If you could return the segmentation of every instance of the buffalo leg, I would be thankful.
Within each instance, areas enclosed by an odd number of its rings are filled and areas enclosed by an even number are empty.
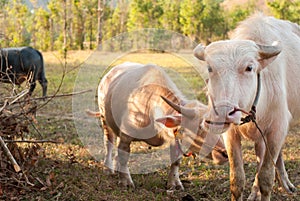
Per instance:
[[[275,130],[271,131],[265,135],[267,144],[266,145],[266,149],[263,162],[260,170],[258,173],[258,178],[259,186],[261,194],[261,200],[264,201],[270,201],[271,194],[274,183],[275,175],[275,168],[276,164],[274,164],[274,162],[276,163],[279,155],[280,155],[281,150],[287,131],[288,127],[288,123],[285,124],[282,120],[278,125],[281,125],[282,127]]]
[[[39,80],[39,82],[42,87],[42,89],[43,97],[47,96],[47,83],[48,83],[46,79],[42,80]]]
[[[248,201],[252,201],[261,200],[261,194],[259,189],[258,174],[262,165],[262,161],[264,157],[266,149],[266,148],[265,144],[263,140],[261,140],[255,143],[255,150],[257,158],[258,166],[256,175],[255,179],[250,196],[249,195]],[[276,164],[277,171],[276,172],[276,179],[279,183],[286,191],[286,192],[291,193],[295,191],[296,189],[289,179],[285,168],[284,161],[282,155],[282,151],[280,151]]]
[[[30,96],[31,96],[36,86],[36,83],[35,82],[31,82],[30,84],[30,88],[28,93],[29,95]]]
[[[276,164],[277,171],[276,172],[276,178],[280,185],[284,188],[287,193],[292,193],[296,191],[296,190],[295,186],[291,183],[288,177],[288,175],[286,171],[284,161],[282,155],[282,151],[280,151]]]
[[[230,180],[231,200],[234,201],[242,201],[243,196],[243,192],[245,184],[245,174],[243,166],[243,162],[241,144],[241,138],[238,132],[235,128],[233,128],[229,130],[224,134],[224,141],[228,156],[230,168]]]
[[[103,131],[103,137],[105,150],[105,154],[104,163],[105,167],[104,172],[107,174],[113,174],[115,168],[113,162],[113,152],[115,140],[115,135],[111,129],[108,126],[103,115],[101,113],[100,119]]]
[[[258,176],[258,172],[259,172],[262,165],[262,163],[264,156],[265,152],[265,148],[266,148],[264,143],[263,140],[260,140],[255,143],[255,150],[257,161],[257,168],[255,178],[255,180],[252,187],[251,193],[247,200],[248,201],[256,201],[261,200],[261,195],[259,187]]]
[[[131,138],[128,136],[122,133],[121,133],[120,137],[120,141],[118,147],[118,155],[117,160],[118,158],[118,168],[120,179],[120,184],[125,187],[130,187],[134,188],[135,187],[130,174],[128,166],[128,162],[130,154],[130,148]]]
[[[104,164],[107,168],[106,170],[105,168],[105,173],[109,174],[113,174],[114,172],[113,156],[113,152],[115,137],[114,133],[110,132],[108,128],[106,129],[104,129],[104,137],[105,155]]]
[[[181,154],[178,146],[180,146],[179,143],[175,142],[170,145],[170,152],[171,166],[170,171],[168,177],[167,189],[179,189],[183,190],[184,188],[180,180],[179,175],[179,168],[181,160]]]

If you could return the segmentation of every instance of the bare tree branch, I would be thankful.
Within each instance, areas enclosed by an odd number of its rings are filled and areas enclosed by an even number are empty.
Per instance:
[[[8,100],[5,100],[3,106],[0,108],[0,112],[2,112],[4,108],[5,108],[8,103]]]
[[[65,97],[77,95],[85,93],[90,92],[93,90],[91,89],[87,89],[89,90],[85,90],[77,92],[76,92],[65,94],[55,94],[50,96],[40,97],[33,98],[29,98],[30,102],[32,100],[43,100],[43,101],[47,99],[51,99],[61,97]],[[28,100],[16,101],[16,100],[8,103],[8,105],[10,105],[14,103],[19,103],[28,102]],[[0,111],[1,113],[1,109],[0,107]],[[2,103],[5,104],[5,103],[6,102]],[[19,99],[18,97],[17,99]],[[0,104],[2,104],[1,102]]]
[[[14,169],[17,173],[21,171],[21,168],[20,167],[13,156],[3,140],[1,136],[0,137],[0,142],[1,146],[3,149],[5,153],[11,162],[14,168]]]
[[[59,144],[64,142],[52,140],[4,140],[5,143],[52,143]]]

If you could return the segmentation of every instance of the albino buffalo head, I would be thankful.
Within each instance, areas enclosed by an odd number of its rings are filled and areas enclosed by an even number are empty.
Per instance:
[[[161,123],[170,128],[178,127],[183,126],[182,138],[188,145],[188,150],[194,152],[192,153],[199,154],[207,158],[212,159],[215,164],[223,164],[227,162],[228,158],[224,143],[221,137],[216,135],[207,135],[208,133],[201,127],[201,123],[203,119],[203,114],[207,113],[207,106],[198,101],[191,101],[183,105],[179,105],[173,102],[162,96],[162,99],[170,105],[173,109],[177,111],[180,115],[169,115],[156,119],[156,121]]]
[[[199,59],[205,62],[209,75],[208,86],[209,105],[208,112],[205,116],[203,122],[203,126],[205,129],[218,134],[225,132],[229,128],[231,124],[239,125],[243,114],[239,109],[246,111],[250,111],[250,110],[255,98],[257,89],[257,74],[272,62],[281,51],[281,48],[277,42],[270,46],[260,45],[250,40],[228,40],[226,41],[220,41],[212,43],[206,47],[199,45],[194,49],[194,55]]]

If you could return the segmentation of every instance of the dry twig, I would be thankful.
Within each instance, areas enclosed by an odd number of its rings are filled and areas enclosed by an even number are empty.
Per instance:
[[[5,143],[52,143],[57,144],[62,143],[61,141],[51,140],[4,140]]]
[[[13,156],[3,140],[1,136],[0,137],[0,142],[1,146],[3,149],[5,153],[11,162],[14,168],[14,169],[17,173],[21,171],[21,168],[20,167]]]

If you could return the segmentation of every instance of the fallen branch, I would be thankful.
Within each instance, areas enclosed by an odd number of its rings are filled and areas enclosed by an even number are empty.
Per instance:
[[[3,109],[4,110],[6,106],[12,105],[14,103],[18,102],[18,100],[25,96],[26,95],[27,95],[29,90],[27,89],[25,90],[13,97],[12,97],[5,99],[5,101],[0,104],[4,104],[3,105],[0,109],[0,111],[1,113]],[[11,101],[9,101],[9,99],[14,99]]]
[[[10,105],[14,103],[19,102],[17,101],[23,97],[28,94],[29,90],[27,89],[23,91],[19,94],[18,95],[13,101],[9,102],[9,106]]]
[[[43,101],[47,99],[51,99],[61,97],[65,97],[77,95],[85,93],[92,91],[92,89],[87,89],[89,90],[78,91],[80,92],[75,92],[67,94],[58,94],[50,96],[41,97],[31,98],[28,100],[43,100]],[[24,100],[20,101],[16,101],[13,103],[21,103],[29,101],[27,100]]]
[[[11,162],[14,168],[15,172],[17,172],[17,173],[21,171],[21,168],[20,167],[13,156],[3,140],[1,136],[0,137],[0,142],[3,149],[7,156]]]
[[[4,140],[5,143],[52,143],[59,144],[64,142],[52,140]]]
[[[52,96],[48,96],[35,98],[31,98],[30,100],[40,100],[53,98],[60,97],[65,97],[70,96],[77,95],[85,93],[92,91],[92,89],[87,89],[89,90],[78,91],[80,92],[75,92],[67,94],[57,94]]]
[[[2,112],[2,111],[6,106],[8,104],[8,100],[5,100],[3,105],[0,109],[0,112]]]

